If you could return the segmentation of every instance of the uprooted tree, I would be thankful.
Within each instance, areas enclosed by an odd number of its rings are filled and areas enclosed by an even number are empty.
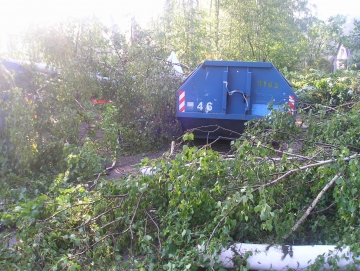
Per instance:
[[[158,47],[146,31],[138,30],[136,39],[129,41],[116,28],[108,29],[97,20],[79,20],[53,26],[43,26],[32,29],[24,39],[21,54],[17,51],[9,53],[10,57],[29,60],[34,64],[25,66],[29,70],[25,79],[15,73],[12,81],[6,73],[1,74],[12,84],[8,84],[10,99],[0,105],[8,112],[6,133],[16,147],[15,153],[17,157],[15,164],[6,166],[24,171],[41,168],[45,170],[56,169],[64,166],[64,142],[74,147],[81,146],[84,138],[88,137],[96,149],[111,153],[114,158],[121,147],[122,153],[144,152],[157,149],[180,133],[179,128],[174,116],[175,108],[175,92],[181,80],[173,74],[172,68],[165,60],[167,56]],[[36,63],[46,62],[48,74],[36,72]],[[91,102],[99,99],[109,101],[109,104],[95,104]],[[102,137],[96,136],[100,132]]]
[[[147,32],[138,31],[136,38],[129,42],[119,32],[108,30],[96,22],[81,21],[53,29],[35,29],[36,33],[29,37],[27,57],[35,62],[45,61],[58,70],[49,77],[32,71],[30,85],[22,85],[13,78],[3,78],[11,87],[10,98],[1,104],[7,111],[7,128],[0,133],[1,191],[0,225],[1,229],[0,267],[7,270],[198,270],[202,267],[217,270],[222,268],[216,264],[210,267],[202,260],[196,245],[205,245],[207,253],[212,254],[234,242],[254,242],[272,244],[329,244],[350,246],[356,257],[359,253],[359,132],[359,75],[357,71],[328,75],[316,71],[303,75],[292,73],[286,75],[294,85],[300,101],[298,114],[300,122],[286,112],[274,111],[261,121],[251,122],[242,136],[234,142],[231,156],[225,156],[212,150],[212,144],[201,147],[191,147],[191,132],[175,142],[175,150],[152,162],[145,158],[142,165],[151,167],[153,175],[133,174],[114,180],[106,180],[102,174],[105,161],[111,162],[119,153],[139,150],[146,151],[171,139],[177,128],[174,118],[175,92],[178,82],[164,62],[165,55]],[[92,98],[112,100],[108,105],[90,103]],[[13,233],[19,242],[11,247],[5,245]],[[247,269],[244,261],[241,269]]]
[[[30,191],[34,183],[44,181],[41,176],[23,179],[27,186],[2,191],[6,201],[1,213],[1,226],[16,230],[19,243],[12,247],[2,247],[0,261],[3,267],[34,270],[199,270],[200,266],[206,267],[197,248],[199,244],[205,246],[207,253],[212,254],[234,242],[278,243],[287,245],[318,244],[348,245],[357,257],[359,249],[359,165],[360,133],[358,93],[359,89],[358,72],[347,72],[326,77],[315,72],[304,77],[293,73],[288,75],[295,83],[300,100],[299,110],[300,122],[286,112],[274,111],[264,119],[250,123],[242,136],[233,143],[233,153],[225,157],[212,149],[211,144],[203,147],[191,147],[192,134],[187,134],[178,141],[174,152],[167,152],[162,159],[151,161],[144,159],[143,164],[152,168],[152,175],[132,174],[117,180],[106,180],[99,174],[93,176],[93,169],[100,165],[101,159],[91,140],[86,139],[82,147],[72,148],[65,146],[66,167],[48,182],[48,186],[43,185],[42,191]],[[5,175],[6,183],[21,182],[14,173]],[[215,264],[208,269],[221,270],[220,266]],[[337,270],[336,259],[329,263]],[[246,270],[245,260],[239,268]],[[315,269],[321,263],[315,263],[311,268]]]

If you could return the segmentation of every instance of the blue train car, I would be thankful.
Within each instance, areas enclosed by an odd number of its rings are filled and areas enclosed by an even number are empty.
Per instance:
[[[297,96],[293,91],[289,83],[273,64],[268,62],[246,62],[224,61],[205,61],[186,79],[180,88],[177,93],[177,117],[181,124],[183,131],[197,128],[193,132],[195,137],[202,138],[202,137],[213,138],[219,137],[236,138],[243,132],[245,122],[253,119],[260,118],[270,113],[268,108],[269,102],[273,103],[273,109],[281,105],[288,104],[292,114],[296,114],[296,106]]]

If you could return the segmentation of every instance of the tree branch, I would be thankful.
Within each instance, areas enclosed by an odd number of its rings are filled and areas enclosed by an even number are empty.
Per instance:
[[[293,173],[310,168],[324,165],[336,162],[339,160],[332,159],[328,159],[330,160],[320,161],[320,162],[301,167],[289,171],[280,177],[270,182],[259,187],[252,192],[254,192],[260,189],[261,188],[265,188],[275,184]],[[242,203],[242,199],[240,199],[240,201],[229,210],[220,220],[215,227],[210,236],[209,239],[206,244],[205,249],[207,248],[209,244],[216,232],[219,227],[222,223],[230,214],[230,213]],[[340,174],[337,174],[323,190],[322,189],[323,192],[318,195],[317,199],[318,200],[313,202],[312,207],[309,212],[313,209],[317,202],[320,198],[326,191],[336,180],[338,177],[339,179]],[[343,159],[341,160],[345,161],[348,161],[353,159],[359,157],[359,154],[355,154],[350,156]],[[290,234],[283,238],[286,239],[298,226],[295,228],[296,224]],[[308,215],[308,214],[303,218],[304,220]],[[302,222],[302,220],[299,224],[299,226]]]
[[[296,172],[311,168],[321,166],[333,163],[339,160],[333,159],[328,159],[330,160],[321,161],[317,163],[311,164],[297,168],[298,169],[293,169],[287,172],[278,178],[270,182],[263,185],[264,188],[267,187],[271,186],[276,183],[288,176]],[[359,154],[354,154],[354,155],[341,159],[344,161],[348,161],[353,159],[359,157]]]
[[[238,203],[231,208],[220,220],[215,227],[210,236],[209,239],[206,244],[205,249],[205,251],[209,244],[216,232],[219,227],[222,223],[229,215],[229,214],[243,202],[243,198],[241,198]],[[258,190],[260,189],[258,188],[253,191],[254,192]]]
[[[104,215],[105,215],[110,212],[120,207],[121,207],[121,206],[123,202],[123,199],[120,204],[113,207],[98,215],[97,216],[90,219],[86,222],[79,226],[78,226],[72,230],[76,230],[87,225],[92,222],[94,223],[97,220]],[[105,209],[109,206],[114,203],[113,200],[110,204],[109,203]]]
[[[154,224],[156,226],[158,234],[158,240],[160,248],[159,250],[161,253],[162,249],[162,246],[160,236],[160,230],[158,225],[157,224],[148,212],[145,210],[145,212]]]
[[[288,156],[292,156],[300,159],[307,160],[315,160],[312,158],[296,154],[283,151],[274,149],[262,144],[260,144],[260,146],[266,149],[268,149],[280,154],[284,155],[284,154]]]
[[[341,175],[339,172],[338,174],[336,174],[332,180],[323,188],[315,199],[297,223],[293,226],[291,230],[283,239],[286,240],[293,232],[297,230],[297,229],[303,222],[311,212],[323,195],[334,183]]]
[[[104,240],[109,237],[112,237],[117,235],[121,235],[127,232],[128,230],[129,232],[129,228],[126,229],[120,233],[111,233],[106,235],[94,243],[84,250],[76,254],[69,257],[70,258],[74,258],[78,256],[83,254],[91,249],[96,245]]]
[[[131,220],[129,227],[131,235],[131,239],[133,240],[134,239],[132,229],[132,225],[135,217],[137,213],[138,208],[141,200],[143,196],[143,192],[140,196],[136,206],[136,208]]]
[[[41,220],[37,220],[37,222],[46,222],[53,218],[62,212],[63,212],[72,208],[79,206],[86,205],[90,205],[95,203],[101,200],[101,199],[91,202],[85,203],[82,203],[76,204],[68,207],[59,211],[58,211],[49,217],[45,219]]]
[[[335,202],[334,202],[327,207],[321,210],[320,210],[310,213],[311,215],[327,211],[329,209],[334,205],[337,203]]]

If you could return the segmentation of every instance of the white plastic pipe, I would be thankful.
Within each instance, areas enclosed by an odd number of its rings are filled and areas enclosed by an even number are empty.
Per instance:
[[[287,270],[290,268],[297,270],[301,270],[310,267],[315,261],[318,256],[325,256],[325,261],[332,256],[339,256],[338,264],[338,270],[345,270],[347,266],[355,266],[351,251],[348,247],[339,249],[332,245],[300,246],[288,246],[274,245],[270,246],[265,244],[254,244],[236,243],[223,250],[220,252],[218,262],[221,263],[224,268],[233,268],[237,266],[236,260],[236,256],[245,257],[249,251],[252,255],[247,258],[246,262],[250,265],[250,269],[259,270]],[[322,269],[327,270],[332,268],[325,262]],[[356,270],[360,270],[360,266],[356,264]],[[209,255],[204,258],[214,258]],[[360,261],[360,256],[355,259]]]

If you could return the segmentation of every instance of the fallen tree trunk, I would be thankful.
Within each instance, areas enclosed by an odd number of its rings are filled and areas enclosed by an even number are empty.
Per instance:
[[[353,258],[352,254],[348,246],[341,249],[331,245],[301,246],[288,246],[276,245],[256,244],[236,243],[221,251],[216,262],[221,263],[223,268],[235,268],[240,264],[247,263],[250,267],[251,270],[286,270],[290,269],[300,270],[311,267],[315,262],[318,257],[324,257],[324,262],[322,265],[321,269],[327,270],[336,268],[339,270],[344,270],[350,266],[354,267],[356,270],[360,270],[360,265],[354,263],[360,259],[359,257]],[[337,266],[330,266],[327,261],[330,257],[338,257]],[[214,256],[207,255],[204,257],[211,260],[211,265],[215,264]]]

